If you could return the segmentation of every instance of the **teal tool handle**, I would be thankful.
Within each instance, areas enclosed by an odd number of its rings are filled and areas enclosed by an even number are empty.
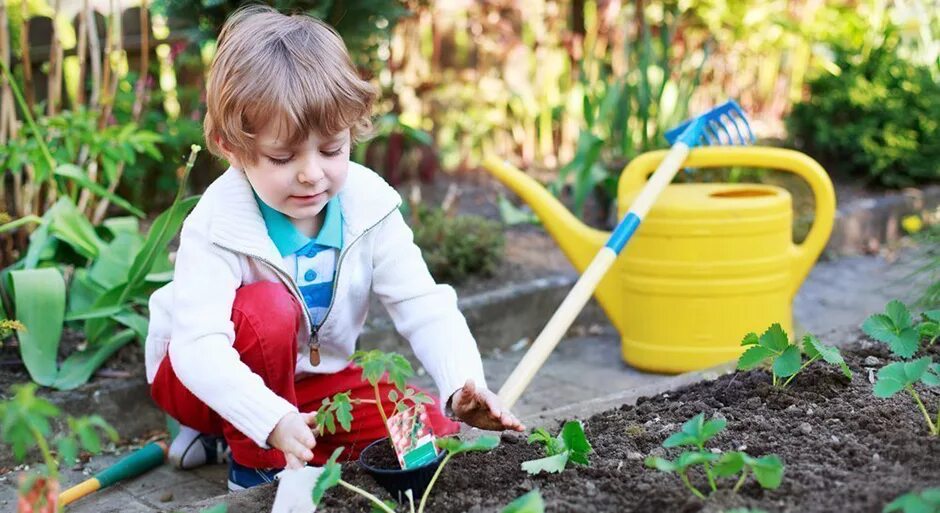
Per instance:
[[[99,480],[102,489],[119,481],[137,476],[159,466],[164,462],[165,456],[164,448],[156,442],[152,442],[130,454],[113,465],[97,474],[95,478]]]

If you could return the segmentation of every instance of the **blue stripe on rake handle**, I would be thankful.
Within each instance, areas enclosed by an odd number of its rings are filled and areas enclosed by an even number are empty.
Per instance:
[[[640,224],[641,220],[639,216],[632,212],[628,212],[624,218],[615,229],[606,243],[606,247],[610,248],[618,255]]]

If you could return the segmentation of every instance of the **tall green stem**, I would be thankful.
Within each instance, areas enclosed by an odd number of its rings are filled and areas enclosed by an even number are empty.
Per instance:
[[[9,84],[20,107],[23,111],[25,117],[34,135],[51,170],[55,169],[55,161],[44,141],[27,104],[24,99],[20,90],[9,69],[4,62],[0,59],[0,66]]]
[[[377,383],[373,385],[376,400],[376,404],[383,422],[383,425],[389,437],[389,443],[392,443],[392,434],[389,429],[387,416],[384,411],[384,406],[381,400],[378,384]]]
[[[31,433],[34,437],[41,452],[45,463],[48,469],[52,480],[57,481],[58,479],[58,463],[53,457],[45,438],[34,426],[30,428]]]
[[[692,485],[684,471],[678,471],[680,478],[686,487],[695,495],[702,500],[706,500],[706,498],[697,488]]]
[[[709,485],[713,493],[717,490],[717,486],[713,475],[710,463],[706,461],[704,464],[705,471]]]
[[[337,483],[346,488],[367,498],[381,509],[387,513],[395,513],[393,510],[375,496],[370,493],[355,486],[341,479]]]
[[[938,425],[940,425],[939,421],[937,425],[935,425],[921,400],[916,392],[910,384],[906,388],[914,399],[925,418],[928,424],[930,432],[935,435],[938,434]]]
[[[781,386],[781,388],[786,388],[789,383],[801,372],[809,365],[818,358],[814,357],[802,365],[797,372],[790,376]]]
[[[442,470],[453,455],[450,451],[438,467],[423,494],[419,506],[418,513],[423,513],[426,501],[430,494],[430,492],[439,476]]]
[[[737,494],[739,490],[744,483],[747,476],[749,470],[747,466],[745,466],[742,471],[742,473],[740,477],[734,486],[732,492],[735,494]]]

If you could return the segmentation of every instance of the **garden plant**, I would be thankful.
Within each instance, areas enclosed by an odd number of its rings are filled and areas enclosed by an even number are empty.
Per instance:
[[[544,428],[536,428],[528,438],[528,442],[543,445],[546,457],[540,459],[527,461],[522,463],[522,469],[531,474],[537,474],[541,472],[560,472],[566,468],[568,461],[586,466],[590,464],[588,455],[592,450],[591,443],[587,440],[582,422],[577,419],[565,422],[559,434],[553,438]]]
[[[769,362],[771,367],[772,381],[774,387],[785,388],[803,370],[818,359],[839,367],[844,375],[851,380],[852,374],[838,349],[824,344],[811,334],[804,336],[802,347],[790,341],[787,334],[779,324],[775,323],[759,337],[754,333],[748,333],[740,345],[748,347],[738,360],[737,369],[748,370]],[[803,361],[804,353],[808,360]]]

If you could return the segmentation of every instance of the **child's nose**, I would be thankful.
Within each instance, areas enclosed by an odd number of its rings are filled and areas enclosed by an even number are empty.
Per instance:
[[[309,183],[315,183],[324,177],[324,173],[321,167],[314,161],[308,161],[302,168],[298,176],[298,181]]]

